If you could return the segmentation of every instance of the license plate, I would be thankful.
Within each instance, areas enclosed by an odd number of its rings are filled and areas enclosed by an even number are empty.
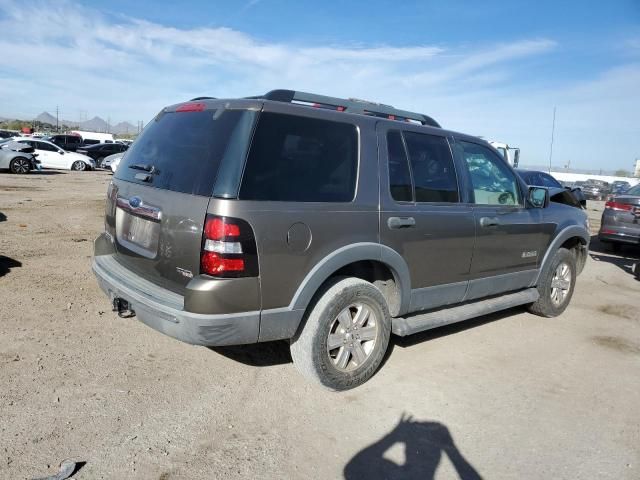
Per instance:
[[[160,223],[149,220],[130,214],[119,208],[116,208],[116,235],[118,242],[133,251],[145,257],[152,258],[156,256],[158,244],[160,228]]]

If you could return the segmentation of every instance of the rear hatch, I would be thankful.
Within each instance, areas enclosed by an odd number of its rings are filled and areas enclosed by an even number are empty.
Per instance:
[[[115,240],[117,261],[138,275],[165,288],[181,294],[191,278],[199,274],[203,226],[209,201],[222,165],[232,165],[226,169],[240,174],[257,112],[244,109],[227,109],[219,102],[185,104],[164,110],[151,121],[123,158],[109,187],[106,211],[106,230]]]
[[[612,200],[606,203],[605,208],[612,210],[614,213],[613,221],[623,224],[629,228],[640,228],[640,196],[630,195],[621,195],[613,197]],[[640,188],[634,187],[639,190]]]

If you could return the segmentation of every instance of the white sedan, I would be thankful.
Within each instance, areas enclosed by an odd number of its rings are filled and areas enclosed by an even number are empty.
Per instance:
[[[34,148],[38,158],[43,168],[62,169],[81,171],[91,169],[95,169],[95,162],[91,157],[77,153],[65,151],[56,145],[48,141],[32,138],[16,138],[16,142],[28,144]]]

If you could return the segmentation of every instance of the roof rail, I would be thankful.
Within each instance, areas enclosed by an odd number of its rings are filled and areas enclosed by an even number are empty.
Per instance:
[[[391,106],[352,98],[348,99],[344,99],[309,93],[290,90],[279,89],[273,90],[260,97],[247,97],[250,98],[260,98],[268,100],[291,103],[306,104],[318,108],[324,108],[351,113],[360,114],[401,121],[414,121],[424,125],[441,128],[441,126],[432,118],[426,115],[397,109]]]

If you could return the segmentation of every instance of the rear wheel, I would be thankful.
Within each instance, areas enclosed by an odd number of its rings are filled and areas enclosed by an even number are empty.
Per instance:
[[[10,163],[10,171],[15,174],[26,174],[30,172],[31,166],[29,160],[23,157],[15,157]]]
[[[332,390],[345,390],[359,386],[368,380],[376,371],[382,362],[389,342],[391,321],[387,305],[380,291],[370,283],[356,278],[337,278],[316,296],[316,301],[307,312],[306,321],[300,332],[292,339],[291,352],[295,367],[306,377]]]
[[[574,290],[577,272],[575,256],[568,249],[560,248],[556,252],[552,260],[542,273],[537,287],[540,295],[539,299],[534,303],[529,306],[529,311],[534,314],[546,317],[554,317],[559,315],[564,312],[570,302]]]
[[[82,171],[86,170],[87,166],[86,163],[80,160],[77,160],[72,164],[71,169],[75,171]]]
[[[621,251],[622,247],[622,246],[620,243],[616,242],[609,242],[608,245],[611,251],[615,253],[619,253]]]

